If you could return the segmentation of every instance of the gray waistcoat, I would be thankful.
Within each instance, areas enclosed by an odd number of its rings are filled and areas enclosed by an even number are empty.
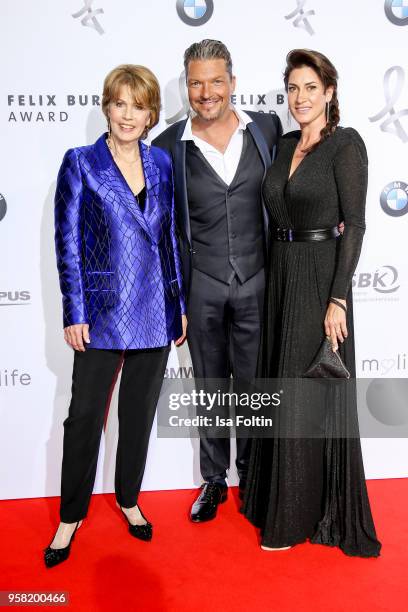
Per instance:
[[[225,283],[231,283],[235,273],[241,282],[245,282],[264,266],[264,240],[261,197],[261,187],[264,171],[263,164],[251,135],[245,129],[243,148],[240,161],[232,183],[228,186],[211,167],[197,147],[190,140],[187,144],[186,165],[188,200],[189,206],[193,254],[193,267]]]

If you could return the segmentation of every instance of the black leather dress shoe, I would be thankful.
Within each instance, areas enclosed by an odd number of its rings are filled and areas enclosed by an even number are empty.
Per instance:
[[[218,505],[226,501],[228,488],[226,486],[215,483],[204,483],[201,487],[201,492],[197,499],[192,506],[190,517],[193,522],[202,522],[211,520],[215,518],[217,511]]]

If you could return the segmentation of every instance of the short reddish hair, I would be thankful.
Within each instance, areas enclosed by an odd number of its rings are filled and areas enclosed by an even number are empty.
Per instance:
[[[159,121],[161,101],[160,94],[160,85],[155,75],[146,67],[140,65],[124,64],[112,70],[106,77],[104,81],[102,100],[102,111],[108,119],[108,107],[111,102],[117,100],[121,86],[128,85],[136,103],[141,107],[150,110],[151,116],[148,128],[153,128]]]

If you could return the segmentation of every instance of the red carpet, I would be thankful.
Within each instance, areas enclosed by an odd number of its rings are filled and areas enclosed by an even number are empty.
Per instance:
[[[228,501],[221,506],[216,521],[197,525],[188,521],[188,509],[195,496],[195,491],[150,492],[141,494],[140,502],[144,512],[154,524],[153,542],[145,543],[131,537],[111,495],[94,495],[88,517],[79,530],[68,562],[47,571],[42,562],[42,550],[49,542],[58,521],[58,498],[0,502],[1,537],[0,542],[0,590],[39,591],[68,591],[70,598],[68,609],[90,611],[191,611],[230,612],[297,611],[354,612],[379,611],[400,612],[408,610],[408,531],[407,520],[408,498],[408,478],[368,482],[371,502],[379,538],[383,544],[382,556],[376,559],[349,558],[337,549],[306,543],[287,551],[271,553],[260,551],[257,532],[238,511],[237,489],[230,490]]]

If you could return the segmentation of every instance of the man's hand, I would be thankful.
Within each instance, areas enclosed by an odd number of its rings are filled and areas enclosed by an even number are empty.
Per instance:
[[[90,342],[89,329],[89,324],[76,324],[64,328],[64,338],[68,345],[75,350],[84,352],[86,350],[84,344]]]

